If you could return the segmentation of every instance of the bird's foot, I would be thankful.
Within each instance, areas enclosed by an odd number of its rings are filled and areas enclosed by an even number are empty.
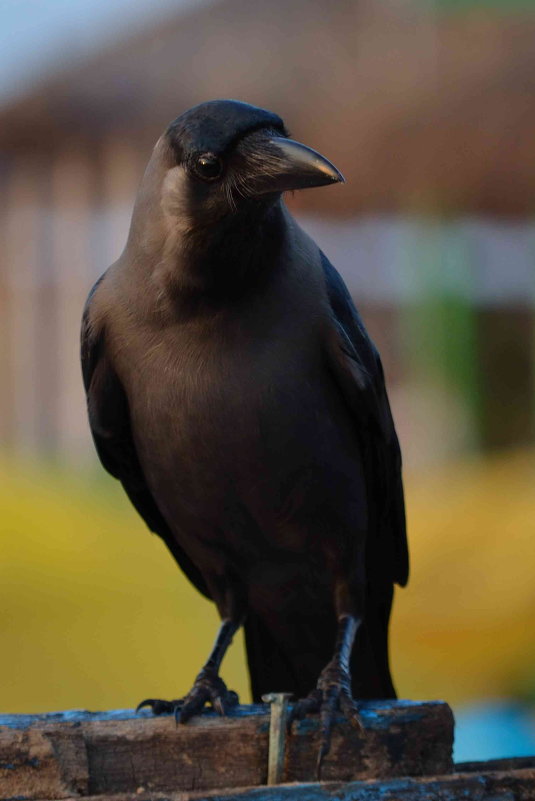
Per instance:
[[[354,726],[362,728],[362,724],[357,703],[353,699],[351,693],[351,679],[348,671],[343,669],[338,662],[330,662],[321,673],[316,687],[307,697],[296,702],[292,709],[288,718],[288,731],[291,732],[292,725],[295,720],[300,720],[309,714],[320,713],[320,748],[316,765],[318,782],[321,778],[322,763],[330,751],[332,727],[338,711],[342,712]]]
[[[203,668],[197,677],[192,688],[184,698],[170,701],[155,699],[146,699],[137,706],[136,712],[145,707],[150,707],[155,715],[168,714],[174,714],[176,722],[183,724],[195,715],[201,713],[207,701],[217,713],[223,716],[232,708],[239,704],[239,697],[234,691],[228,690],[224,682],[214,670]]]

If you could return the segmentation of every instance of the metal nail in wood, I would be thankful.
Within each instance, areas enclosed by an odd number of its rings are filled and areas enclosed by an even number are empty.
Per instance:
[[[271,705],[270,714],[269,748],[268,759],[268,775],[267,784],[270,785],[280,784],[283,776],[286,738],[286,727],[288,707],[288,702],[291,697],[291,693],[271,693],[262,696],[262,701]]]

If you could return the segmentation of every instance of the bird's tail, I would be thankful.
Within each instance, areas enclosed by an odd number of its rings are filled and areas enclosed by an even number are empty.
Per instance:
[[[253,700],[259,703],[263,694],[271,692],[288,692],[293,694],[296,699],[306,696],[315,686],[321,670],[328,660],[324,642],[318,642],[316,648],[310,646],[308,632],[303,630],[303,626],[298,626],[292,642],[281,642],[275,638],[269,628],[260,617],[251,614],[245,624],[245,637]]]
[[[245,638],[253,701],[259,703],[263,694],[271,692],[291,692],[296,699],[304,697],[315,687],[321,672],[332,657],[336,630],[335,625],[325,626],[319,622],[315,630],[303,630],[303,626],[297,625],[291,642],[280,643],[260,617],[251,612],[245,623]],[[388,627],[393,591],[390,587],[384,589],[381,594],[368,598],[366,621],[358,631],[351,658],[352,691],[355,698],[396,698],[390,673],[388,654]]]
[[[388,646],[388,628],[394,588],[390,585],[382,590],[381,594],[374,595],[370,593],[367,599],[365,621],[357,633],[351,659],[352,692],[354,699],[393,699],[397,697],[390,673]]]
[[[263,694],[271,692],[293,692],[296,684],[296,677],[290,661],[272,635],[269,629],[258,615],[250,612],[244,624],[245,639],[252,697],[255,704],[261,702]]]

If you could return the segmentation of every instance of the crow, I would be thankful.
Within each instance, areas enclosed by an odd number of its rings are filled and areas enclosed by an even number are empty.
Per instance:
[[[223,715],[239,700],[218,675],[221,662],[235,632],[243,624],[253,700],[257,703],[265,692],[286,691],[298,696],[289,721],[319,712],[322,736],[317,769],[329,750],[332,724],[339,709],[359,725],[359,698],[396,698],[389,667],[387,638],[394,583],[405,585],[409,574],[400,450],[387,397],[380,358],[340,276],[316,244],[301,229],[282,201],[283,192],[344,182],[341,174],[325,157],[291,138],[279,115],[236,100],[215,100],[192,107],[172,122],[156,144],[139,188],[125,250],[90,290],[82,321],[82,368],[91,430],[102,465],[117,478],[148,527],[163,539],[181,569],[200,592],[215,603],[222,621],[213,649],[186,697],[176,700],[146,699],[137,707],[150,706],[155,714],[172,712],[182,724],[208,704]]]

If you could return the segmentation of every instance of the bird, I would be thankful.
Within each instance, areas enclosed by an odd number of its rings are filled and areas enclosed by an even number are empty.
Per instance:
[[[93,286],[83,312],[81,343],[82,368],[91,431],[102,466],[118,480],[150,530],[159,535],[190,582],[216,605],[221,623],[213,648],[186,696],[172,700],[148,698],[138,704],[158,714],[171,713],[183,724],[209,704],[219,715],[229,713],[239,700],[219,676],[220,665],[236,631],[243,625],[253,701],[259,702],[265,693],[286,692],[295,695],[288,726],[310,714],[320,715],[319,773],[330,748],[333,724],[340,711],[359,727],[362,699],[396,697],[389,666],[388,629],[395,584],[405,586],[409,574],[400,448],[389,404],[380,357],[340,275],[314,241],[302,230],[284,203],[284,192],[344,183],[342,173],[320,153],[291,138],[283,120],[274,113],[239,100],[206,101],[177,116],[157,141],[141,181],[124,252]]]

